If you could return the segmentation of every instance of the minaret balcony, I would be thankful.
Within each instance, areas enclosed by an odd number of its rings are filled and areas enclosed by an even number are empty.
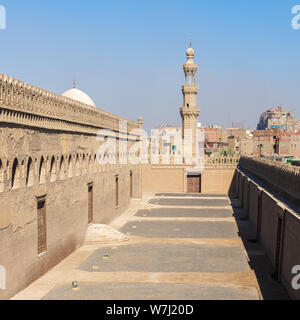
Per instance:
[[[190,118],[198,117],[200,114],[200,107],[196,106],[188,106],[190,107],[185,106],[180,108],[180,112],[181,116],[187,117]]]
[[[197,64],[191,63],[186,63],[188,64],[184,64],[183,68],[185,73],[191,72],[192,73],[196,73],[198,68]]]
[[[182,91],[184,94],[188,93],[197,94],[199,90],[199,87],[197,85],[187,84],[182,86]]]

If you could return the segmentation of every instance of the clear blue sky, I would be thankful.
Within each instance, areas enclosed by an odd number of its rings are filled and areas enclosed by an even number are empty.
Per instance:
[[[162,124],[181,125],[179,109],[182,103],[181,85],[185,82],[182,66],[186,58],[185,53],[189,39],[192,38],[199,70],[197,80],[200,90],[197,104],[201,107],[200,121],[206,125],[216,123],[227,127],[229,111],[231,121],[245,121],[245,126],[255,128],[260,114],[267,108],[283,104],[300,118],[300,31],[291,29],[292,7],[300,1],[278,0],[213,0],[113,0],[107,1],[93,0],[0,0],[0,4],[5,6],[7,11],[7,30],[0,30],[0,72],[61,94],[72,86],[72,79],[76,77],[79,88],[87,92],[100,108],[134,120],[139,116],[143,116],[146,129]]]

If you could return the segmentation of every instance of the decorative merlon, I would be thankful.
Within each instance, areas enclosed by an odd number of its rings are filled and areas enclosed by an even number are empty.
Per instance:
[[[0,74],[0,121],[7,122],[13,122],[18,124],[49,128],[50,129],[72,131],[88,132],[93,134],[102,128],[119,131],[119,121],[127,121],[128,131],[139,128],[139,124],[133,121],[131,121],[102,110],[62,96],[26,83],[3,74]]]

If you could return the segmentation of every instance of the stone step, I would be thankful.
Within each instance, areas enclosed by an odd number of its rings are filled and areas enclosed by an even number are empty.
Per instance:
[[[94,224],[90,226],[89,225],[86,235],[85,240],[85,244],[94,243],[104,243],[119,242],[128,241],[129,239],[127,236],[112,227],[108,225],[100,224]]]

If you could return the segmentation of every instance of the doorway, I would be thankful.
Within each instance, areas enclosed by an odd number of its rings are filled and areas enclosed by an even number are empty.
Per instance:
[[[133,198],[133,171],[130,171],[130,198]]]
[[[187,175],[187,193],[201,193],[201,175]]]
[[[37,204],[37,239],[37,254],[40,255],[47,251],[47,234],[46,213],[46,199],[44,198],[39,198]]]
[[[93,184],[89,184],[88,187],[88,224],[92,224],[94,219],[93,214]]]
[[[119,204],[119,176],[116,176],[115,179],[115,207],[118,208]]]

